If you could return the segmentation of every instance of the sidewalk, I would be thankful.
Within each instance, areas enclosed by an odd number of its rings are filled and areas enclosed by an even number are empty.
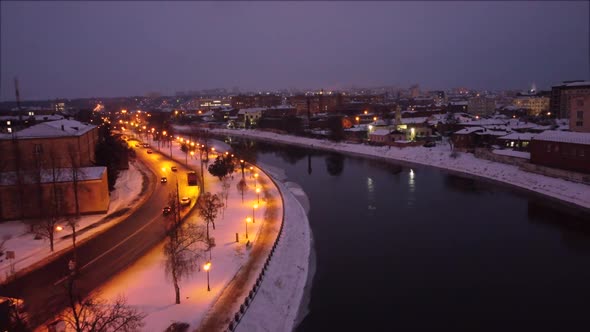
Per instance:
[[[242,177],[239,167],[229,180],[230,185],[227,208],[217,216],[215,231],[210,226],[210,233],[216,244],[212,251],[211,268],[209,272],[209,282],[211,291],[207,291],[207,273],[201,269],[180,282],[181,304],[174,304],[174,290],[170,278],[165,274],[164,267],[163,242],[127,269],[101,287],[101,297],[110,300],[121,294],[125,295],[128,304],[146,313],[145,325],[142,331],[164,331],[173,321],[187,322],[192,330],[200,325],[203,319],[210,316],[227,299],[232,300],[228,289],[251,290],[251,285],[237,284],[236,280],[248,270],[257,276],[256,265],[250,266],[253,257],[264,256],[263,246],[268,242],[272,246],[274,239],[269,231],[282,221],[283,207],[279,192],[267,175],[255,168],[252,173],[246,168],[245,178],[248,187],[245,193],[243,203],[241,194],[237,189],[237,185]],[[210,175],[204,166],[205,190],[218,195],[222,190],[222,182],[217,178]],[[173,143],[172,150],[173,159],[184,166],[187,155],[181,151],[178,144]],[[200,173],[200,162],[197,154],[195,159],[188,155],[188,167]],[[187,216],[184,222],[203,223],[196,210]],[[258,202],[258,196],[254,189],[258,185],[262,190],[260,197],[260,207],[253,212],[253,204]],[[170,156],[170,148],[160,148],[164,156]],[[254,212],[255,223],[246,224],[246,217],[252,217]],[[149,141],[155,154],[158,150],[157,146]],[[233,315],[233,309],[223,308],[229,315]],[[251,174],[259,172],[258,180]],[[210,165],[216,156],[210,156]],[[204,264],[205,260],[198,262],[200,267]],[[251,242],[253,246],[246,246],[247,241]],[[237,233],[240,242],[235,242]],[[244,238],[247,230],[249,239]],[[241,302],[244,298],[234,298]]]
[[[5,236],[11,237],[4,245],[5,251],[15,251],[15,260],[7,260],[4,254],[0,259],[0,282],[4,281],[8,276],[12,276],[14,273],[18,275],[34,269],[45,264],[60,255],[64,251],[72,247],[71,230],[64,222],[58,225],[62,227],[62,231],[56,231],[54,242],[54,252],[50,251],[48,239],[35,240],[34,235],[28,232],[29,226],[21,221],[7,221],[0,226],[0,237]],[[142,201],[149,196],[148,191],[154,190],[154,186],[148,186],[150,171],[140,162],[131,162],[129,170],[121,171],[114,190],[111,194],[111,199],[108,212],[104,214],[82,216],[78,224],[76,241],[80,243],[105,229],[123,220],[141,205]]]

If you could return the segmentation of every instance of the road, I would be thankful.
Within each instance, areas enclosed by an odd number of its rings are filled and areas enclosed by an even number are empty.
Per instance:
[[[81,293],[84,296],[127,267],[164,239],[165,235],[164,220],[161,208],[167,204],[169,193],[176,191],[176,179],[178,179],[180,196],[191,196],[191,209],[195,202],[198,194],[198,186],[187,186],[186,175],[187,169],[156,152],[149,154],[145,148],[135,147],[135,142],[129,142],[136,151],[137,158],[144,162],[152,171],[151,186],[146,195],[150,195],[141,207],[126,218],[103,232],[81,242],[77,249],[77,267],[79,271],[79,285]],[[38,326],[46,322],[66,307],[66,278],[69,272],[68,263],[73,256],[71,248],[58,258],[39,268],[19,277],[15,280],[0,286],[0,295],[12,297],[22,298],[25,302],[31,325]],[[162,184],[159,179],[163,176],[168,177],[168,183]],[[178,172],[172,172],[170,166],[178,166]]]

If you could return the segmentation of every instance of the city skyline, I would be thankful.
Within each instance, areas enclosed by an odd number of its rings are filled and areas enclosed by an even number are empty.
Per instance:
[[[369,2],[290,3],[278,2],[215,3],[205,2],[146,3],[2,2],[1,101],[14,101],[14,77],[19,77],[21,100],[129,96],[157,92],[167,95],[182,91],[237,87],[242,91],[315,88],[338,90],[353,87],[395,86],[406,87],[416,83],[425,89],[448,89],[461,86],[484,90],[515,89],[526,90],[534,83],[540,91],[564,80],[588,79],[588,2],[481,2],[475,3],[453,2]]]

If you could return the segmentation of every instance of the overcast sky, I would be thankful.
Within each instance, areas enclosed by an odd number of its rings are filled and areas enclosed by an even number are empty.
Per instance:
[[[564,80],[589,79],[589,5],[588,1],[558,2],[535,1],[517,2],[294,2],[96,2],[11,2],[1,1],[1,101],[14,100],[14,76],[19,78],[21,98],[25,100],[40,99],[142,95],[152,91],[169,94],[179,91],[238,87],[243,90],[290,88],[321,88],[328,89],[388,85],[404,87],[417,83],[424,89],[441,89],[462,86],[479,89],[528,88],[534,81],[538,88],[547,88]]]

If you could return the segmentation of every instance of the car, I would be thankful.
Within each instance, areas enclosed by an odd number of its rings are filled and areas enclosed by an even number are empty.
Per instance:
[[[161,177],[161,183],[167,183],[167,177],[163,176],[165,177]]]
[[[167,206],[163,207],[162,211],[163,215],[167,215],[171,213],[171,207]]]
[[[143,143],[143,147],[145,148],[149,148],[151,146],[147,143]]]
[[[435,147],[436,145],[437,144],[433,141],[428,142],[424,143],[424,145],[422,146],[427,147]]]
[[[140,144],[136,143],[138,144],[134,144],[136,145],[134,146],[139,148],[140,146]]]
[[[180,198],[180,204],[184,206],[190,205],[191,201],[190,197],[185,197],[187,196]]]
[[[151,150],[147,150],[148,155],[149,154],[152,154],[154,152]]]
[[[176,166],[172,166],[171,169],[171,171],[176,172],[178,171],[176,170],[178,170]]]

